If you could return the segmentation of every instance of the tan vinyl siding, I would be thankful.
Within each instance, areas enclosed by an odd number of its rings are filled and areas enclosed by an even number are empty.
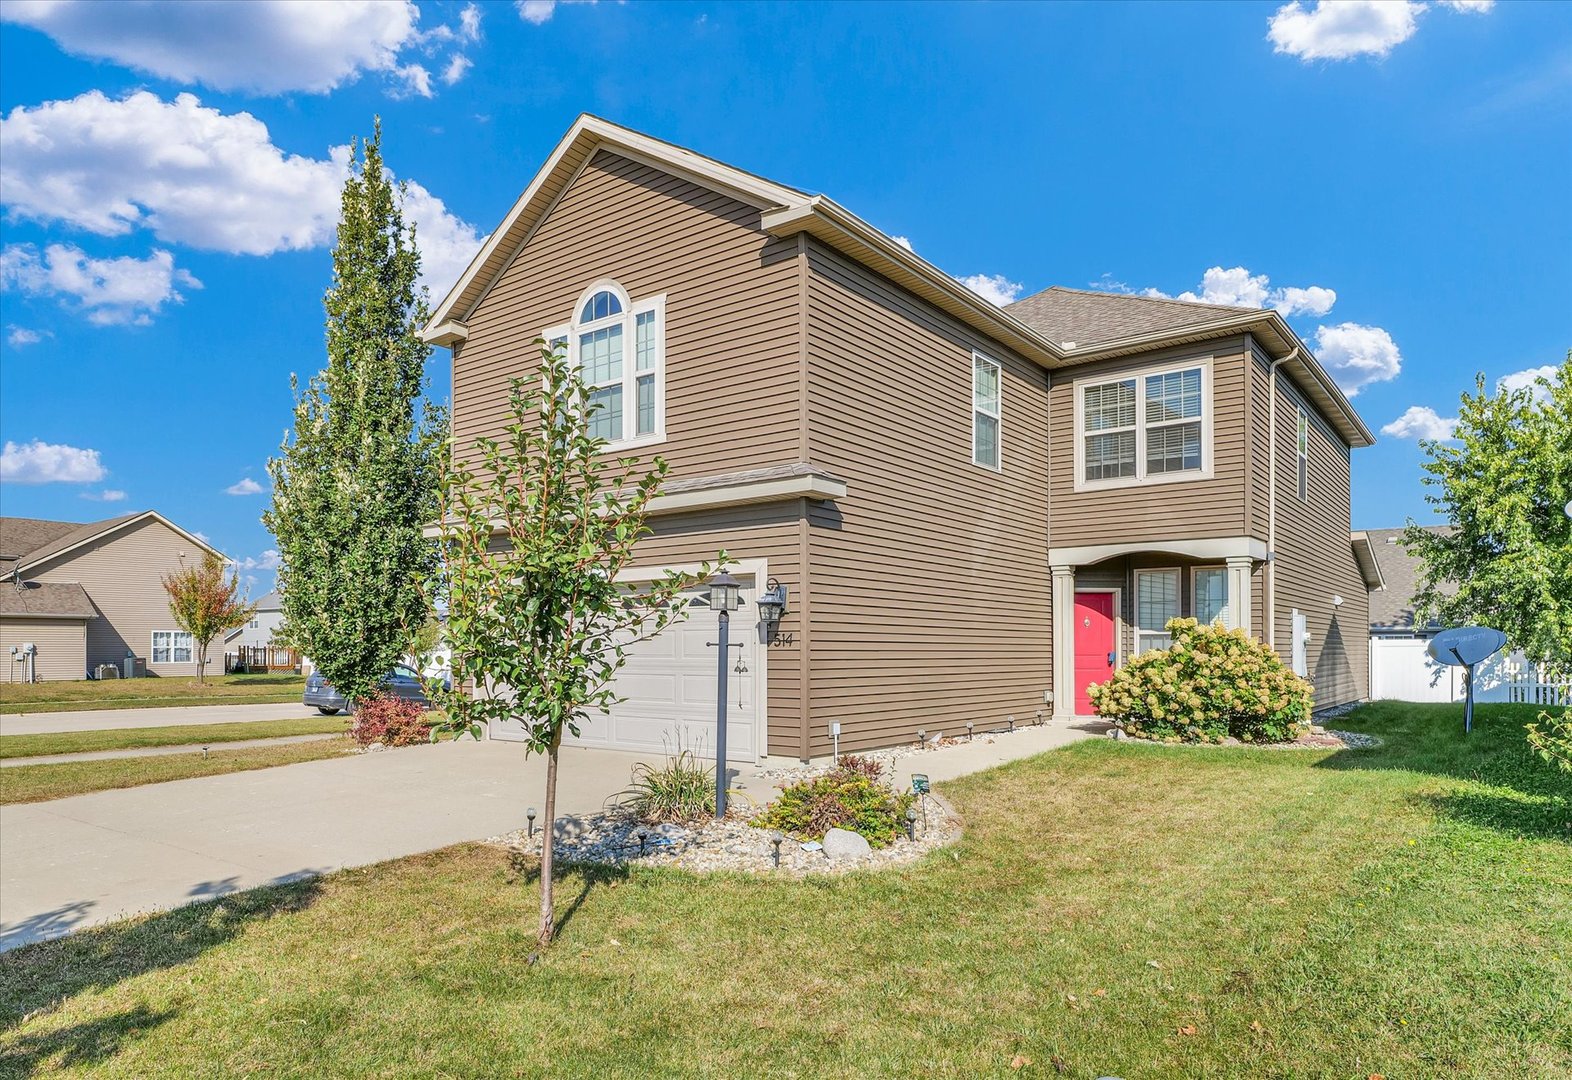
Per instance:
[[[1275,576],[1275,640],[1277,651],[1287,662],[1292,656],[1292,610],[1305,613],[1311,638],[1307,648],[1308,674],[1315,686],[1317,709],[1368,697],[1368,595],[1353,555],[1350,539],[1350,450],[1279,373],[1275,447],[1277,454],[1277,556],[1272,565]],[[1307,500],[1300,500],[1297,493],[1297,410],[1303,404],[1310,419]],[[1332,597],[1340,594],[1344,602],[1339,609],[1332,604]],[[1266,480],[1264,468],[1259,479],[1264,497]]]
[[[101,615],[87,622],[87,668],[103,663],[121,664],[129,651],[148,660],[147,671],[155,675],[196,675],[195,648],[192,663],[152,664],[152,632],[177,629],[161,582],[163,575],[197,563],[205,555],[203,549],[155,519],[148,519],[105,535],[28,573],[32,579],[47,582],[74,582],[82,585]],[[222,638],[210,645],[208,673],[222,673]]]
[[[1205,349],[1194,346],[1145,354],[1113,362],[1077,367],[1055,373],[1051,392],[1053,545],[1059,547],[1207,538],[1245,535],[1247,411],[1244,338],[1215,342]],[[1212,477],[1190,481],[1137,484],[1079,492],[1075,490],[1075,382],[1090,377],[1110,377],[1159,365],[1177,367],[1211,357]]]
[[[470,338],[454,358],[454,446],[468,451],[477,436],[499,437],[506,419],[508,384],[513,377],[531,377],[539,362],[537,339],[545,329],[568,323],[576,299],[594,281],[611,277],[627,290],[634,303],[665,294],[666,440],[639,453],[642,462],[661,454],[672,465],[671,479],[763,467],[797,460],[799,315],[796,241],[778,241],[758,230],[759,210],[681,178],[602,150],[569,186],[468,320]]]
[[[980,730],[1004,723],[1008,714],[1031,721],[1052,678],[1046,498],[1046,381],[1044,372],[836,253],[810,241],[808,282],[809,460],[848,480],[848,497],[812,510],[809,553],[812,575],[811,754],[828,753],[830,722],[841,722],[843,751],[914,740],[916,730],[959,732],[970,719]],[[1002,472],[972,465],[972,349],[1002,364]]]
[[[34,673],[38,681],[82,680],[87,672],[85,619],[4,618],[0,620],[0,663],[5,665],[4,675],[0,677],[2,682],[19,682],[26,675],[26,665],[13,660],[10,649],[28,642],[36,646]]]

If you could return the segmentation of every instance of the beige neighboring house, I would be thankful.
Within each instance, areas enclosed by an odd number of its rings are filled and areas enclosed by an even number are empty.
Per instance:
[[[176,628],[161,581],[165,574],[196,564],[208,553],[223,554],[152,510],[90,523],[65,522],[0,516],[0,663],[8,664],[4,681],[84,679],[105,663],[124,669],[128,655],[137,658],[136,670],[158,676],[197,675],[196,651],[189,634]]]
[[[1037,720],[1068,722],[1090,711],[1085,689],[1138,653],[1165,644],[1164,621],[1188,615],[1247,629],[1313,681],[1319,708],[1368,696],[1368,590],[1380,581],[1367,538],[1350,537],[1350,458],[1374,437],[1304,342],[1277,312],[1053,288],[1000,308],[836,203],[588,115],[573,124],[434,312],[423,338],[452,350],[454,447],[503,436],[510,380],[536,377],[539,339],[561,344],[594,387],[595,427],[615,455],[671,464],[630,583],[729,552],[747,604],[735,617],[726,737],[735,758],[820,755],[871,748]],[[715,744],[715,618],[696,589],[689,620],[635,648],[614,689],[626,700],[585,727],[577,743],[659,754],[679,731],[690,745]],[[768,627],[756,602],[774,584],[787,590],[786,616]]]

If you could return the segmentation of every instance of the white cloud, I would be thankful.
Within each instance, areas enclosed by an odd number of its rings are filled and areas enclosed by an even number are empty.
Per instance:
[[[97,450],[79,448],[63,444],[49,444],[35,438],[31,443],[22,444],[6,441],[0,451],[0,481],[24,484],[37,484],[57,482],[78,483],[94,483],[108,475]]]
[[[975,274],[957,279],[970,290],[997,306],[1004,306],[1014,302],[1023,290],[1023,284],[1009,280],[1002,274],[991,275]]]
[[[267,549],[256,557],[246,557],[234,561],[233,565],[242,570],[248,570],[275,571],[283,564],[279,552],[274,549]]]
[[[411,0],[249,0],[243,3],[90,3],[77,0],[10,0],[0,8],[0,18],[41,30],[72,54],[111,61],[183,84],[208,86],[220,90],[279,94],[299,91],[323,93],[355,80],[364,72],[381,72],[400,79],[400,52],[423,41],[417,25],[420,11]],[[478,14],[461,16],[461,31],[471,17],[478,32]]]
[[[522,19],[535,25],[541,25],[550,20],[554,13],[556,5],[555,0],[516,0],[516,7],[519,15]]]
[[[1277,10],[1269,21],[1268,37],[1276,52],[1291,54],[1305,61],[1320,59],[1342,60],[1364,55],[1385,56],[1396,46],[1409,39],[1417,29],[1417,19],[1425,5],[1411,0],[1320,0],[1308,9],[1296,0]]]
[[[166,302],[182,303],[180,288],[201,288],[201,282],[188,272],[175,266],[170,252],[156,248],[145,260],[132,257],[94,258],[73,245],[51,244],[41,253],[31,244],[8,245],[0,253],[0,288],[30,295],[59,297],[80,308],[93,325],[148,324]]]
[[[1296,56],[1307,62],[1314,60],[1343,60],[1363,56],[1384,57],[1416,33],[1419,19],[1429,8],[1423,0],[1318,0],[1308,7],[1296,0],[1278,9],[1269,21],[1268,36],[1276,52]],[[1438,0],[1438,6],[1458,12],[1481,15],[1492,10],[1495,0]]]
[[[1386,381],[1396,377],[1401,369],[1401,355],[1398,347],[1386,329],[1347,322],[1331,326],[1317,327],[1315,352],[1323,367],[1348,396],[1355,396],[1360,388],[1373,382]]]
[[[892,235],[890,238],[893,242],[911,252],[916,252],[910,239],[904,236]]]
[[[1558,376],[1560,370],[1552,364],[1508,374],[1498,381],[1497,387],[1498,393],[1529,389],[1536,399],[1543,400],[1548,399],[1548,390],[1537,381],[1541,379],[1554,383]]]
[[[80,497],[91,501],[116,502],[125,500],[127,496],[126,491],[114,489],[105,489],[97,492],[83,492]]]
[[[397,80],[394,87],[390,92],[391,96],[398,98],[413,96],[428,98],[433,97],[430,72],[426,67],[418,63],[412,63],[407,65],[402,65],[394,69],[393,74]]]
[[[1274,308],[1286,317],[1296,315],[1325,315],[1335,303],[1337,294],[1334,290],[1319,286],[1271,288],[1267,274],[1253,274],[1242,266],[1226,269],[1215,265],[1204,272],[1201,284],[1194,290],[1180,293],[1176,298],[1184,301],[1254,308]],[[1149,287],[1141,295],[1161,297],[1166,295]]]
[[[7,342],[14,347],[21,348],[38,343],[51,334],[12,324],[7,324]],[[0,254],[0,271],[3,271],[5,263],[3,254]]]
[[[1429,406],[1411,406],[1399,418],[1381,427],[1381,434],[1404,440],[1408,438],[1442,440],[1452,438],[1458,418],[1442,418]]]
[[[247,496],[259,494],[264,490],[260,484],[251,478],[247,477],[226,488],[225,494],[233,496]]]
[[[120,236],[143,227],[165,242],[227,253],[256,255],[326,246],[331,243],[338,218],[340,191],[349,169],[350,147],[331,147],[325,159],[289,154],[273,144],[267,126],[248,113],[224,114],[183,93],[169,103],[144,90],[116,100],[94,90],[73,99],[14,109],[0,124],[0,197],[16,216],[46,222],[62,222],[99,235]],[[445,288],[482,242],[474,227],[451,215],[441,200],[413,182],[404,209],[420,235],[427,279],[439,288]]]
[[[468,3],[460,13],[460,36],[466,41],[479,41],[480,35],[481,11],[475,3]]]
[[[444,70],[441,77],[444,84],[449,85],[455,84],[462,79],[467,72],[473,65],[468,58],[461,54],[456,54],[451,59],[448,65]]]

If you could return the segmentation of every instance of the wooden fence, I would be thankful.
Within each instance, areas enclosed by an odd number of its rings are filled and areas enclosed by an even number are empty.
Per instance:
[[[237,651],[225,653],[225,672],[230,674],[239,673],[277,673],[302,674],[302,665],[300,656],[288,648],[269,646],[240,646]]]

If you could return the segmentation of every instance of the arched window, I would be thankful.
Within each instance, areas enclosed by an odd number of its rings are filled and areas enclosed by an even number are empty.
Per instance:
[[[664,438],[664,295],[634,302],[616,281],[602,280],[589,285],[574,306],[573,322],[544,331],[543,337],[554,347],[566,347],[570,361],[578,365],[588,386],[592,412],[590,432],[617,447],[657,442]]]

